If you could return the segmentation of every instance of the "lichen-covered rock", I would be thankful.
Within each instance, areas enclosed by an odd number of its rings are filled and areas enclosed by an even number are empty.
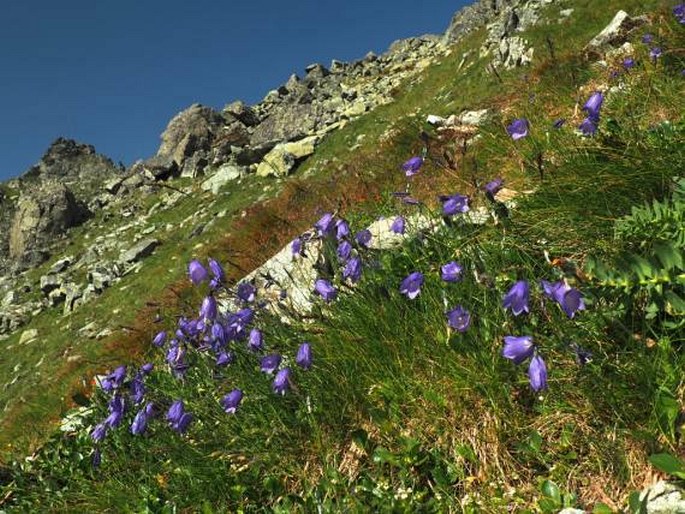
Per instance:
[[[209,191],[216,195],[222,187],[230,182],[238,179],[245,174],[244,168],[228,163],[219,167],[215,173],[202,183],[202,190]]]
[[[169,157],[180,167],[184,164],[185,159],[199,150],[209,150],[216,134],[225,121],[221,114],[208,107],[198,104],[194,104],[176,115],[170,122],[161,136],[162,141],[156,156]]]
[[[619,10],[609,24],[586,45],[585,49],[585,53],[588,58],[597,59],[601,58],[605,52],[626,42],[631,31],[645,24],[647,20],[645,17],[631,17],[624,10]]]
[[[54,239],[65,234],[66,230],[82,223],[88,218],[90,214],[86,207],[76,199],[72,192],[59,182],[53,181],[47,181],[34,188],[28,189],[22,193],[13,219],[9,237],[9,255],[19,270],[42,263],[49,255],[48,247]]]
[[[137,262],[146,257],[149,256],[160,243],[157,239],[144,239],[139,242],[121,254],[119,261],[124,264],[131,264]]]

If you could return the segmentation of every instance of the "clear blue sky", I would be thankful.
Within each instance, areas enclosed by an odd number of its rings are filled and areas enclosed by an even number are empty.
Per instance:
[[[97,151],[126,164],[155,154],[161,133],[172,116],[195,101],[219,109],[236,98],[254,104],[268,91],[285,82],[291,73],[303,74],[303,68],[314,61],[328,65],[331,59],[350,60],[362,57],[370,50],[381,53],[396,39],[428,33],[443,33],[452,15],[469,0],[297,0],[231,0],[9,0],[3,3],[0,19],[0,113],[0,180],[20,174],[37,161],[53,140],[60,135],[95,145]]]

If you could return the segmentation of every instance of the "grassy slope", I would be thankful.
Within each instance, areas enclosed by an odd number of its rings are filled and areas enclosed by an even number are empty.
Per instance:
[[[556,270],[546,265],[542,251],[580,261],[589,251],[611,251],[612,222],[646,197],[661,195],[664,183],[681,160],[669,137],[645,137],[645,128],[682,114],[682,78],[645,65],[633,75],[630,92],[608,100],[601,138],[581,142],[570,130],[545,136],[542,128],[558,115],[572,113],[580,84],[605,81],[606,70],[591,70],[573,54],[606,23],[604,14],[578,1],[575,15],[585,23],[571,25],[557,45],[557,62],[543,60],[534,69],[507,74],[502,85],[491,75],[456,73],[463,48],[429,70],[422,80],[398,94],[398,102],[378,109],[330,137],[303,170],[330,168],[309,181],[290,185],[284,197],[252,211],[230,251],[240,258],[251,236],[278,217],[288,233],[268,241],[267,247],[286,241],[316,215],[315,205],[342,206],[358,226],[378,213],[368,209],[368,201],[380,200],[380,212],[387,214],[397,208],[377,192],[404,186],[395,171],[397,164],[419,148],[420,112],[440,114],[495,104],[505,112],[484,129],[482,138],[460,163],[460,172],[439,167],[443,152],[455,152],[447,143],[431,142],[432,163],[413,187],[428,200],[438,191],[464,191],[473,180],[504,174],[516,190],[538,184],[533,157],[543,146],[547,166],[543,183],[506,226],[440,233],[423,244],[410,245],[400,254],[382,257],[376,271],[368,271],[358,293],[335,304],[335,318],[323,318],[313,325],[285,328],[261,319],[272,347],[291,352],[303,337],[312,341],[318,359],[315,372],[297,375],[298,393],[274,402],[265,379],[255,376],[254,367],[246,358],[218,383],[201,362],[184,385],[159,375],[153,382],[154,395],[186,398],[201,420],[183,441],[159,424],[144,441],[122,433],[106,443],[103,467],[98,481],[90,481],[87,459],[66,465],[63,458],[81,438],[51,443],[43,458],[54,466],[29,477],[52,490],[66,486],[63,477],[70,475],[78,485],[67,489],[66,498],[46,500],[67,510],[101,508],[157,508],[169,501],[181,506],[269,503],[286,507],[300,501],[326,508],[392,506],[399,510],[452,505],[467,492],[493,509],[511,503],[533,504],[537,481],[549,477],[588,500],[619,500],[646,477],[645,453],[669,442],[646,405],[651,405],[669,367],[683,367],[668,345],[650,349],[607,331],[600,297],[578,323],[569,326],[558,311],[543,309],[525,324],[506,315],[500,309],[501,294],[516,277],[553,279]],[[540,401],[528,392],[523,373],[498,357],[502,334],[530,330],[542,340],[553,376],[549,393]],[[484,287],[470,279],[445,291],[450,302],[465,302],[475,314],[474,327],[465,336],[446,337],[442,289],[434,275],[439,264],[453,257],[488,274],[494,287]],[[234,383],[253,390],[237,417],[228,419],[215,407],[218,394]],[[413,268],[432,273],[419,300],[410,303],[396,293],[397,282]],[[501,125],[523,113],[531,119],[534,135],[515,146],[505,138]],[[595,364],[578,371],[561,341],[576,337],[595,352]],[[663,37],[675,48],[673,25],[658,24]],[[552,28],[530,31],[537,49]],[[347,149],[361,132],[367,136],[353,153]],[[179,275],[188,254],[177,258]],[[611,130],[610,118],[618,120],[618,129]],[[389,128],[394,135],[378,143]],[[620,6],[631,12],[638,4]]]

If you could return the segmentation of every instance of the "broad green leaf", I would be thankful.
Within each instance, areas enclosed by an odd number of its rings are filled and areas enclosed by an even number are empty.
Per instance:
[[[685,462],[684,462],[676,457],[666,453],[653,454],[649,459],[651,464],[660,470],[671,475],[681,479],[685,479]]]

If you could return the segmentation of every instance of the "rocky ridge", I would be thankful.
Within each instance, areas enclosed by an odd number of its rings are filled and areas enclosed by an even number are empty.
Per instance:
[[[180,176],[193,179],[203,190],[218,195],[225,184],[251,176],[285,177],[310,155],[328,133],[344,126],[349,121],[393,100],[393,92],[447,52],[452,41],[484,25],[490,34],[480,53],[497,55],[503,41],[537,21],[541,7],[553,0],[480,2],[457,13],[444,36],[429,35],[396,41],[381,55],[370,54],[350,63],[333,60],[328,67],[317,63],[307,66],[302,76],[293,74],[286,83],[267,93],[262,101],[250,107],[239,100],[228,104],[220,112],[196,103],[174,116],[163,133],[157,154],[126,169],[96,153],[94,147],[59,137],[39,162],[20,177],[7,183],[0,197],[0,336],[13,332],[40,310],[60,306],[66,315],[140,267],[141,261],[165,240],[159,227],[150,227],[147,222],[152,212],[139,212],[140,196],[159,195],[159,209],[171,209],[180,196],[193,190],[193,184],[185,191],[170,193],[162,186],[167,179]],[[70,230],[99,216],[109,226],[109,233],[84,246],[77,256],[60,255]],[[25,272],[52,258],[54,265],[32,283]],[[532,51],[523,59],[510,52],[503,61],[508,67],[529,63]],[[194,217],[199,234],[207,222],[200,208]]]

